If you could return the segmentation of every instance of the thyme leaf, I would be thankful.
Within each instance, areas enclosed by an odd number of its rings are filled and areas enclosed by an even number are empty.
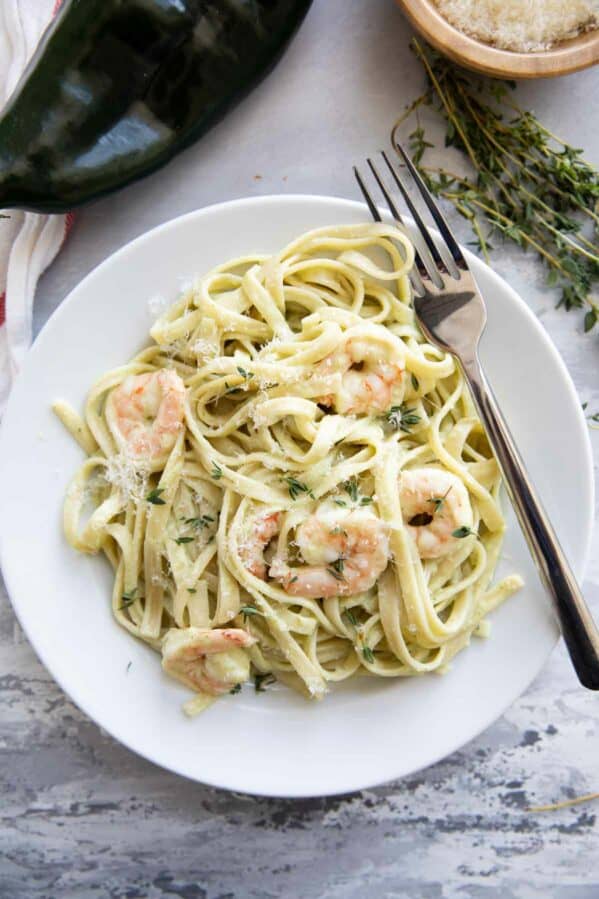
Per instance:
[[[164,493],[164,488],[155,488],[147,494],[146,499],[149,503],[156,505],[162,505],[166,504],[165,500],[161,499],[161,494]]]
[[[198,517],[185,518],[184,520],[185,524],[189,525],[197,529],[202,529],[209,526],[209,524],[214,522],[216,520],[211,516],[207,515],[203,515]]]
[[[347,609],[341,614],[348,622],[348,623],[354,627],[358,627],[358,622],[352,610]]]
[[[476,532],[467,526],[461,526],[453,531],[452,534],[453,537],[461,539],[471,535],[476,536]]]
[[[343,573],[344,569],[344,558],[337,558],[326,570],[337,580],[341,581],[345,580]]]
[[[296,500],[300,494],[307,494],[310,498],[315,499],[314,495],[310,487],[305,483],[300,481],[292,476],[285,476],[282,480],[287,483],[289,494],[292,500]]]
[[[427,501],[433,505],[433,515],[437,514],[440,512],[451,489],[451,485],[443,496],[434,496]]]
[[[258,615],[258,616],[262,614],[257,608],[254,604],[249,603],[240,607],[240,612],[243,616],[245,621],[249,617]]]
[[[351,501],[362,506],[370,505],[374,501],[372,496],[360,496],[358,483],[356,478],[353,477],[341,484],[341,485],[350,497]],[[346,502],[342,500],[334,499],[335,503],[340,506],[346,506]]]
[[[590,413],[585,416],[589,423],[589,427],[595,430],[599,428],[599,411],[594,413]],[[588,406],[588,402],[584,402],[582,405],[582,409],[586,412]]]
[[[254,684],[255,692],[264,692],[266,688],[274,683],[276,679],[272,673],[268,673],[264,674],[256,674],[254,678]]]
[[[364,646],[362,649],[363,656],[365,660],[369,663],[374,663],[375,659],[373,650],[368,646]]]
[[[350,497],[353,502],[358,502],[358,484],[355,478],[352,478],[342,483],[343,487]]]
[[[131,605],[136,600],[137,587],[130,590],[123,593],[121,597],[121,604],[119,610],[125,609]]]
[[[400,405],[393,405],[383,416],[383,421],[394,430],[400,430],[405,433],[410,433],[411,429],[421,421],[421,416],[416,413],[414,408],[409,408],[405,402]]]

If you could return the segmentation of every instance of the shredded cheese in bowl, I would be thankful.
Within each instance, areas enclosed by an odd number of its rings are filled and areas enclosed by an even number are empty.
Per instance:
[[[599,0],[435,0],[436,5],[443,16],[457,29],[480,40],[504,49],[523,52],[547,50],[556,43],[599,26]]]

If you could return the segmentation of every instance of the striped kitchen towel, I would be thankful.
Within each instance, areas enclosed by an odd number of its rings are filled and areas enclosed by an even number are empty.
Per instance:
[[[11,385],[32,339],[32,314],[34,295],[39,277],[55,257],[70,227],[72,215],[41,215],[13,210],[2,210],[0,221],[0,417],[4,409]],[[0,109],[4,106],[14,89],[45,28],[60,5],[60,0],[0,0]]]

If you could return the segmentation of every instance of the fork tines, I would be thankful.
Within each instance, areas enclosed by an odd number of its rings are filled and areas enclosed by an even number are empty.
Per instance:
[[[452,276],[451,266],[446,263],[409,193],[410,186],[415,185],[423,199],[436,225],[451,259],[458,269],[469,270],[466,261],[442,214],[423,180],[404,149],[393,136],[393,145],[403,164],[393,164],[386,152],[380,151],[388,174],[392,178],[393,189],[389,189],[371,157],[367,159],[367,164],[388,208],[396,222],[404,228],[404,223],[393,194],[397,189],[414,220],[423,241],[423,247],[416,248],[415,269],[411,274],[412,285],[416,293],[422,294],[427,291],[424,282],[429,281],[437,287],[443,287],[443,275]],[[381,221],[382,217],[365,180],[358,169],[354,166],[354,174],[374,221]]]

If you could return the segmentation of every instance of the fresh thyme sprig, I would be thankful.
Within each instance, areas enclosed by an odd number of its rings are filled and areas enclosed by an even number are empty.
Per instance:
[[[216,520],[213,517],[206,514],[197,517],[185,518],[184,520],[185,524],[192,526],[196,529],[203,529],[207,527]]]
[[[315,499],[314,495],[310,487],[305,483],[300,481],[292,476],[285,476],[281,479],[287,484],[289,494],[292,500],[296,500],[300,494],[307,494],[311,499]]]
[[[371,505],[374,500],[372,496],[360,495],[358,481],[354,476],[349,479],[341,483],[341,485],[350,498],[352,502],[356,503],[361,506]],[[348,505],[345,501],[335,498],[334,502],[341,507],[345,507]]]
[[[383,416],[384,423],[394,430],[400,430],[405,433],[410,433],[411,429],[420,422],[421,418],[416,412],[414,408],[409,408],[405,402],[400,405],[393,405]]]
[[[456,147],[466,155],[474,171],[471,177],[424,165],[424,157],[430,145],[420,121],[409,136],[412,158],[433,193],[452,202],[458,212],[470,222],[475,234],[475,244],[487,260],[492,247],[488,237],[494,234],[535,252],[548,268],[548,283],[562,289],[558,306],[585,309],[584,330],[589,333],[599,321],[599,303],[596,297],[596,288],[599,281],[599,257],[596,237],[599,233],[599,172],[581,157],[582,150],[571,147],[548,130],[530,113],[517,106],[508,93],[516,84],[471,75],[414,39],[411,46],[425,68],[429,84],[428,89],[410,105],[397,124],[396,128],[423,105],[435,107],[443,115],[446,124],[445,145]]]

